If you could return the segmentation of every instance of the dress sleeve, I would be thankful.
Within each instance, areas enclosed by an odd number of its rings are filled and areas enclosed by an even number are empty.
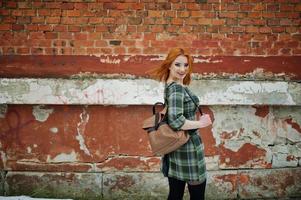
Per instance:
[[[184,87],[180,85],[176,84],[173,84],[169,86],[167,92],[167,106],[168,104],[167,117],[168,123],[171,128],[177,131],[182,127],[185,122],[185,118],[183,114],[184,112]]]

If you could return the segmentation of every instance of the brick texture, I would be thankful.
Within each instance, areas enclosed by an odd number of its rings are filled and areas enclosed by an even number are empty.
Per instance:
[[[55,1],[39,2],[26,2],[4,1],[0,4],[0,51],[2,55],[29,55],[33,54],[44,55],[86,55],[113,54],[163,54],[170,48],[178,46],[184,46],[189,48],[193,54],[208,56],[222,55],[226,56],[233,55],[238,56],[242,55],[263,56],[301,55],[301,29],[300,25],[301,1],[279,1],[227,1],[209,0],[205,3],[200,4],[193,1],[182,0],[164,1],[141,1],[135,0],[90,2],[84,1],[60,2]],[[122,41],[117,44],[110,41]],[[164,37],[160,37],[163,33]]]

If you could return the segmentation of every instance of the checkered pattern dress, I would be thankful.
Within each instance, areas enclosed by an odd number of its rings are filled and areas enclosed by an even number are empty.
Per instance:
[[[165,176],[175,178],[179,180],[186,181],[198,181],[203,182],[206,178],[206,169],[204,157],[204,147],[201,139],[198,134],[198,129],[188,130],[188,134],[191,136],[187,143],[181,146],[181,147],[165,156],[164,158],[168,157],[167,160],[162,161],[161,169],[166,168],[166,164],[169,172],[167,174],[163,172]],[[199,103],[198,97],[192,93],[189,89],[182,86],[176,83],[171,83],[165,87],[165,101],[168,107],[167,114],[168,123],[172,129],[176,130],[180,130],[186,119],[192,120],[196,120],[196,116],[197,108],[191,98],[187,93],[188,92],[194,98],[195,102]]]

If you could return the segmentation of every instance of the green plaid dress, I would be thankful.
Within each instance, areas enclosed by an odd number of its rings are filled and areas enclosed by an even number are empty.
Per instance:
[[[202,182],[207,178],[206,169],[204,157],[204,147],[201,139],[198,134],[198,128],[193,130],[188,130],[188,134],[191,136],[187,143],[183,145],[176,150],[166,155],[162,161],[161,170],[168,168],[168,173],[162,171],[164,175],[170,177],[175,178],[179,180],[186,181],[198,181]],[[186,119],[192,120],[196,120],[196,116],[197,108],[191,98],[187,93],[188,92],[194,98],[195,102],[199,103],[198,97],[191,92],[187,87],[185,92],[185,87],[176,83],[172,83],[165,86],[165,101],[168,107],[168,113],[167,120],[168,118],[168,123],[172,129],[176,130],[180,130]]]

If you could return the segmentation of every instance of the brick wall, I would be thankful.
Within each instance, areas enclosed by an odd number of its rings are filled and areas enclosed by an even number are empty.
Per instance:
[[[211,55],[262,55],[266,56],[291,55],[301,55],[300,19],[301,5],[299,0],[240,0],[236,1],[222,0],[209,0],[205,3],[197,3],[193,0],[172,0],[168,1],[130,0],[110,1],[102,0],[98,2],[92,1],[83,2],[79,1],[27,1],[1,1],[0,5],[1,21],[0,29],[1,39],[0,43],[2,55],[84,55],[115,54],[165,54],[169,47],[179,46],[190,47],[192,54]]]
[[[151,104],[162,99],[162,85],[148,78],[144,72],[161,63],[169,48],[181,46],[189,48],[194,58],[194,71],[191,89],[199,96],[204,112],[210,114],[214,125],[200,131],[205,147],[206,161],[209,174],[206,195],[208,199],[297,199],[301,197],[301,83],[301,27],[300,23],[301,5],[300,0],[209,0],[205,3],[198,3],[194,0],[120,0],[116,1],[100,0],[48,1],[0,1],[0,191],[0,195],[28,195],[42,197],[73,198],[80,199],[145,198],[164,199],[168,191],[166,179],[159,173],[160,158],[152,156],[146,135],[142,130],[140,122],[151,114]]]

